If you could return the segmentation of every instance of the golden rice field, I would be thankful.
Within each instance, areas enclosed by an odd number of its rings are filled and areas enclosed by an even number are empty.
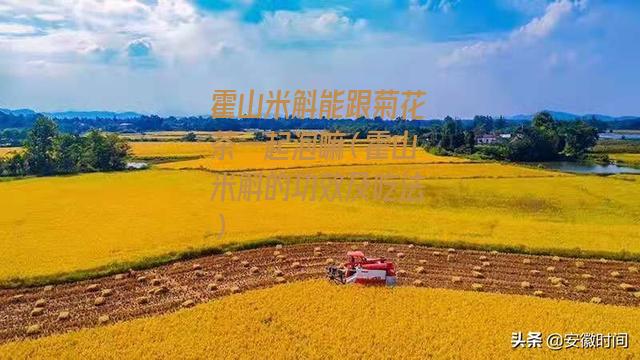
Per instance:
[[[22,148],[20,147],[0,147],[0,157],[4,157],[9,155],[13,153],[16,153],[22,151]]]
[[[190,132],[187,131],[153,131],[155,132],[137,133],[118,133],[118,136],[125,139],[132,140],[142,140],[165,141],[173,141],[180,140]],[[239,140],[250,140],[254,138],[254,132],[228,131],[193,131],[193,132],[198,140],[220,139],[221,138]]]
[[[610,159],[620,163],[622,163],[634,166],[640,166],[640,154],[632,153],[623,153],[619,154],[610,154],[608,155]]]
[[[16,359],[105,358],[123,359],[190,358],[243,359],[266,358],[291,359],[324,359],[351,358],[384,359],[393,358],[406,359],[451,358],[482,359],[494,358],[627,359],[639,357],[640,309],[517,296],[407,287],[391,288],[372,288],[337,286],[324,281],[308,281],[238,294],[171,314],[132,321],[0,346],[0,354]],[[553,352],[545,346],[541,349],[511,348],[511,333],[518,332],[542,332],[543,336],[553,333],[629,333],[629,349],[565,349]]]
[[[465,166],[472,173],[492,175],[497,164],[457,164],[455,170],[461,178],[423,180],[425,195],[424,204],[357,200],[349,201],[312,201],[295,198],[285,201],[280,197],[272,201],[223,201],[210,199],[217,175],[202,171],[172,171],[152,170],[133,172],[99,173],[65,177],[34,178],[0,183],[0,197],[3,201],[0,221],[0,281],[88,269],[114,262],[133,261],[175,252],[236,242],[246,242],[278,235],[301,235],[358,233],[414,237],[425,240],[458,241],[480,244],[524,245],[533,248],[550,248],[640,252],[640,183],[632,176],[610,177],[576,176],[505,178],[463,178]],[[503,176],[512,170],[517,177],[523,169],[515,167],[500,168]],[[220,239],[220,214],[225,215],[225,236]],[[439,165],[433,165],[433,172],[443,171]]]
[[[225,156],[223,160],[213,157],[213,146],[211,142],[204,158],[160,164],[157,168],[166,169],[201,169],[221,171],[230,171],[264,169],[281,169],[286,168],[346,165],[359,164],[382,164],[405,163],[452,163],[469,162],[468,160],[460,158],[437,156],[429,153],[421,149],[417,149],[415,158],[409,159],[393,159],[390,152],[386,159],[367,159],[367,152],[365,146],[355,146],[353,154],[350,148],[345,148],[344,155],[341,159],[328,160],[317,157],[312,160],[302,160],[298,158],[294,159],[295,147],[288,147],[287,160],[265,160],[265,154],[267,150],[267,143],[254,143],[234,143],[232,151],[233,157]],[[190,145],[179,145],[176,149],[170,145],[157,144],[155,148],[151,145],[144,150],[134,147],[133,151],[138,157],[139,153],[149,152],[153,147],[155,156],[169,156],[176,153],[185,153],[180,147],[185,146],[186,150]],[[302,155],[310,157],[309,152]]]
[[[131,152],[134,157],[142,158],[165,157],[177,157],[200,156],[207,156],[212,154],[214,148],[212,142],[173,142],[167,141],[165,142],[129,142],[129,146],[131,147]]]

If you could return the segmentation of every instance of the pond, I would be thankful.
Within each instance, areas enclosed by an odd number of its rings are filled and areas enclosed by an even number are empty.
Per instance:
[[[126,167],[128,169],[135,169],[139,170],[140,169],[144,169],[148,167],[148,164],[144,162],[127,162]]]
[[[605,140],[636,140],[640,140],[640,133],[599,133],[599,138]]]
[[[603,165],[592,163],[559,161],[561,162],[549,162],[541,163],[542,166],[547,169],[556,170],[565,172],[585,174],[640,174],[640,169],[629,167],[621,166],[613,164]]]

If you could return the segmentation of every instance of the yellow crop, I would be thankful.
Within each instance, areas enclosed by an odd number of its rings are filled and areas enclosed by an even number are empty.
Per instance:
[[[266,143],[253,143],[233,143],[233,158],[225,156],[224,160],[213,158],[213,144],[209,143],[210,147],[206,157],[200,159],[174,162],[158,165],[161,169],[198,169],[221,170],[239,170],[272,169],[322,166],[333,165],[370,164],[413,163],[452,163],[469,162],[461,158],[437,156],[429,153],[420,148],[417,149],[415,159],[392,159],[390,153],[387,159],[367,159],[366,147],[360,146],[354,147],[355,157],[353,155],[350,148],[346,148],[342,159],[329,160],[318,158],[311,160],[292,159],[295,148],[288,148],[288,160],[264,160],[268,144]],[[139,153],[136,149],[134,143],[134,153]],[[181,151],[176,149],[172,151],[177,153]],[[306,153],[302,156],[311,156]],[[163,145],[155,145],[160,147]]]
[[[20,147],[0,147],[0,157],[3,157],[7,156],[12,153],[16,153],[22,151],[22,148]]]
[[[141,140],[154,140],[165,141],[180,140],[190,132],[184,131],[158,131],[157,132],[133,133],[117,134],[124,139]],[[214,139],[223,138],[227,139],[248,140],[253,139],[254,135],[252,132],[224,131],[192,131],[198,139]]]
[[[372,359],[425,359],[432,358],[481,359],[498,358],[627,359],[640,356],[640,321],[640,309],[543,299],[512,295],[488,294],[447,290],[401,287],[392,289],[337,286],[324,281],[309,281],[239,294],[171,314],[27,341],[0,346],[0,354],[15,359],[103,358],[126,359],[232,359],[331,359],[335,358]],[[511,348],[511,336],[514,332],[542,332],[544,338],[551,333],[629,333],[629,349],[564,349],[553,353],[545,344],[542,349]]]
[[[640,164],[640,154],[624,153],[620,154],[609,154],[609,158],[612,160],[631,165],[639,166]]]
[[[213,151],[213,142],[129,142],[131,149],[132,156],[143,158],[160,157],[174,157],[197,156],[204,156],[211,155]]]
[[[312,201],[295,198],[284,200],[242,202],[211,200],[216,175],[201,171],[148,170],[135,172],[99,173],[65,177],[48,177],[0,182],[0,280],[16,277],[28,277],[91,268],[117,261],[134,261],[171,252],[265,238],[277,235],[301,235],[358,233],[415,237],[428,240],[457,241],[485,244],[525,245],[534,248],[552,248],[640,252],[638,237],[640,230],[640,182],[618,177],[575,176],[510,178],[432,179],[424,180],[425,200],[422,205],[379,201]],[[464,168],[474,174],[521,174],[522,169],[489,164],[457,164],[454,173],[464,175]],[[226,234],[219,239],[220,224],[219,213],[225,216]],[[443,171],[440,165],[433,165],[433,171],[423,164],[420,168],[426,173]]]

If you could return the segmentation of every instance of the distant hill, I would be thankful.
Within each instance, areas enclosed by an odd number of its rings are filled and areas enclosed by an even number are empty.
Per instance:
[[[606,115],[598,114],[588,114],[580,115],[571,113],[555,111],[545,110],[550,113],[554,119],[561,121],[569,121],[578,119],[581,120],[590,120],[594,118],[599,121],[605,121],[630,120],[639,118],[639,116],[627,116],[615,117]],[[532,120],[535,114],[520,114],[512,116],[506,118],[510,120],[527,121]]]

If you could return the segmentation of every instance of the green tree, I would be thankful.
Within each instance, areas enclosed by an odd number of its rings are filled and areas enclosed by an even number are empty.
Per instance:
[[[51,119],[44,117],[39,117],[34,124],[31,130],[29,131],[25,145],[25,153],[30,171],[39,175],[47,175],[53,173],[55,169],[54,152],[55,154],[55,140],[59,133],[56,123]]]
[[[189,142],[193,142],[197,141],[197,137],[195,133],[193,132],[189,132],[183,137],[183,141]]]
[[[82,140],[78,136],[74,136],[69,134],[61,134],[56,140],[56,164],[57,172],[62,173],[75,173],[80,171],[83,148]]]
[[[561,153],[567,157],[576,159],[584,157],[584,156],[588,149],[596,145],[598,137],[598,132],[597,128],[593,127],[582,121],[577,121],[565,125],[562,129],[562,133],[564,140],[564,147]]]

